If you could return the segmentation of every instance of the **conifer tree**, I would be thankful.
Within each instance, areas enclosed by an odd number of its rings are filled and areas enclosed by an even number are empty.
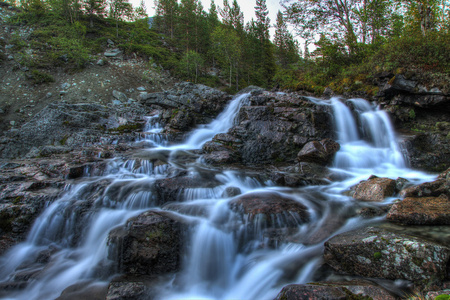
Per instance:
[[[89,21],[91,29],[93,26],[93,21],[95,16],[103,17],[105,14],[106,5],[105,0],[84,0],[83,5],[84,10],[85,10],[89,17]]]
[[[260,36],[258,37],[262,42],[262,40],[269,39],[270,18],[269,20],[268,16],[269,12],[266,5],[266,0],[256,0],[255,12],[256,16],[256,24],[258,32],[256,33]]]
[[[160,31],[164,33],[174,39],[175,30],[178,14],[178,9],[179,9],[177,0],[155,0],[156,12],[157,17],[156,24]]]
[[[134,13],[134,19],[137,20],[141,19],[146,18],[148,17],[147,10],[144,0],[141,0],[139,7],[135,8]]]
[[[298,43],[294,40],[292,35],[287,28],[283,15],[279,10],[277,16],[277,21],[275,27],[274,45],[276,46],[276,54],[278,62],[282,67],[286,68],[290,64],[297,62],[299,59],[299,52]]]

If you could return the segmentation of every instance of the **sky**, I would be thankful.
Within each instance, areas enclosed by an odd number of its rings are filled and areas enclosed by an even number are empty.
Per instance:
[[[244,25],[252,19],[256,19],[255,12],[254,14],[255,9],[254,8],[256,4],[256,0],[237,0],[240,7],[244,14]],[[283,10],[278,0],[266,0],[266,4],[269,12],[269,16],[271,23],[272,27],[270,31],[271,37],[273,40],[274,31],[273,27],[276,21],[276,17],[278,10],[283,11]],[[154,4],[154,0],[143,0],[147,8],[147,12],[149,16],[153,16],[155,13]],[[205,11],[208,12],[210,7],[210,0],[201,0],[203,6]],[[131,2],[134,7],[138,7],[140,4],[140,0],[131,0]],[[215,0],[216,7],[223,7],[223,0]],[[227,1],[231,4],[232,0]]]

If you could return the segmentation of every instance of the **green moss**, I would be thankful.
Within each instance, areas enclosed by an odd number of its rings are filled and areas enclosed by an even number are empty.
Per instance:
[[[374,260],[375,258],[376,260],[381,259],[382,255],[381,252],[375,252],[373,256],[374,256]]]
[[[30,71],[31,78],[35,84],[40,84],[53,82],[55,81],[52,75],[49,74],[45,72],[34,69]]]
[[[435,300],[450,300],[450,295],[444,294],[442,295],[438,295],[438,296],[433,299]]]
[[[69,137],[70,136],[66,135],[59,141],[59,142],[63,147],[66,143]]]
[[[131,132],[139,130],[142,128],[142,124],[138,123],[131,123],[127,124],[121,125],[115,128],[108,129],[109,132],[116,132],[120,133]]]
[[[414,109],[410,109],[408,114],[410,119],[414,120],[416,117],[416,115]]]
[[[11,202],[16,205],[19,204],[24,197],[25,196],[18,196]]]

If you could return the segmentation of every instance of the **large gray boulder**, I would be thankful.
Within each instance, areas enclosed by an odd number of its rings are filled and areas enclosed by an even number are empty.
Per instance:
[[[439,244],[423,240],[406,235],[394,233],[378,228],[369,227],[337,235],[325,243],[324,256],[325,262],[336,270],[343,273],[368,277],[392,279],[403,279],[413,281],[419,284],[428,284],[442,281],[447,276],[447,266],[450,256],[450,249]]]
[[[127,221],[126,225],[114,229],[110,232],[108,240],[109,250],[108,257],[118,263],[118,272],[133,276],[148,275],[160,275],[178,271],[180,269],[183,245],[184,241],[183,232],[183,224],[169,217],[165,214],[161,212],[147,211]]]
[[[204,85],[187,82],[184,82],[175,84],[174,88],[164,92],[152,93],[141,93],[138,97],[138,101],[145,106],[157,106],[163,108],[166,112],[161,116],[163,124],[167,124],[166,130],[172,129],[175,130],[186,131],[198,124],[204,124],[210,121],[220,113],[231,98],[229,95],[219,90],[208,87]]]
[[[298,153],[308,142],[324,140],[326,138],[332,138],[334,134],[333,130],[331,114],[329,107],[314,104],[306,98],[293,94],[283,94],[257,90],[250,95],[247,104],[240,108],[236,125],[230,129],[228,133],[231,137],[226,140],[220,135],[213,138],[214,148],[210,146],[205,152],[222,151],[222,155],[210,158],[213,161],[227,161],[225,154],[235,162],[240,162],[247,165],[274,164],[292,164],[296,162]],[[222,144],[226,149],[220,149],[217,144]]]

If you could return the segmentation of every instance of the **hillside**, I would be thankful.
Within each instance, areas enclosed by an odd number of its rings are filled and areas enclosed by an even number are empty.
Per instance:
[[[132,57],[124,55],[122,51],[116,57],[108,57],[108,53],[115,49],[113,40],[106,44],[102,52],[91,56],[82,69],[73,71],[68,70],[70,62],[42,67],[34,67],[23,61],[24,52],[34,58],[41,57],[45,54],[45,50],[34,48],[36,40],[32,33],[36,30],[32,27],[10,25],[6,20],[18,11],[2,4],[0,8],[0,43],[3,47],[0,57],[0,84],[1,88],[0,99],[0,130],[4,131],[10,128],[16,128],[25,123],[46,106],[56,101],[63,101],[69,103],[92,102],[110,106],[114,101],[113,90],[125,93],[127,98],[134,99],[139,95],[140,91],[155,92],[166,90],[173,85],[174,79],[169,76],[168,72],[164,71],[155,64],[151,64],[143,57]],[[120,99],[125,102],[129,99]]]

